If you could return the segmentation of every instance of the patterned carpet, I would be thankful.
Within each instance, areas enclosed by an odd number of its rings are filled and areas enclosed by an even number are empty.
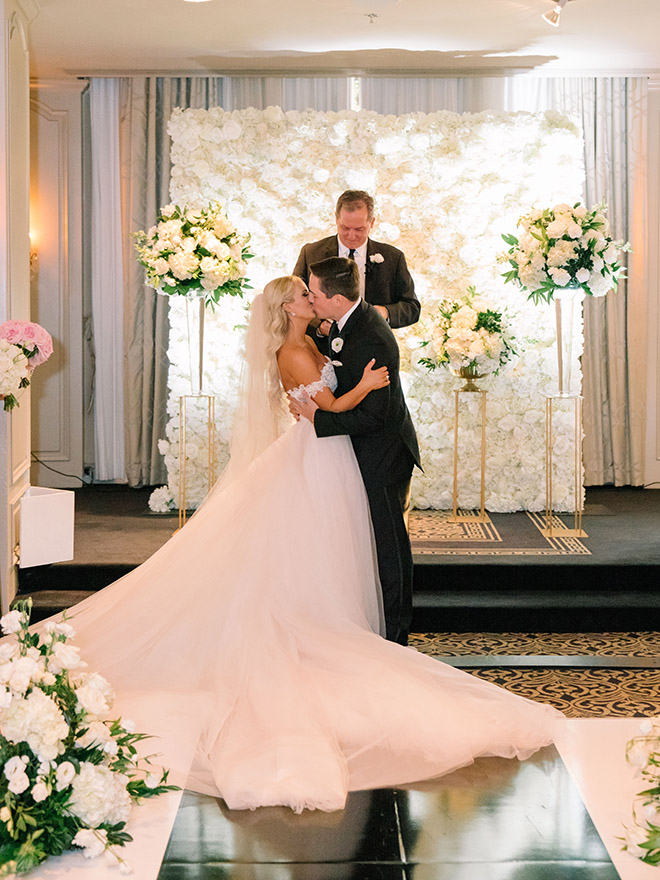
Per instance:
[[[651,716],[660,714],[660,669],[656,667],[628,669],[602,668],[559,668],[550,666],[538,668],[473,668],[466,671],[506,688],[517,694],[554,705],[570,717],[610,717]],[[410,644],[424,653],[434,656],[553,655],[591,657],[648,657],[650,664],[660,656],[660,632],[613,632],[609,633],[432,633],[411,635]]]

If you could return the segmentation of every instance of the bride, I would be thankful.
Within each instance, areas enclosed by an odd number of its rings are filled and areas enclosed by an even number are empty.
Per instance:
[[[381,637],[383,618],[367,498],[348,436],[317,439],[309,421],[292,422],[282,389],[313,396],[322,409],[346,410],[389,381],[383,370],[366,369],[360,385],[336,400],[334,366],[306,340],[301,330],[313,316],[303,281],[291,276],[271,281],[253,304],[245,351],[247,374],[233,436],[231,463],[209,497],[185,527],[142,566],[73,609],[77,643],[91,669],[104,675],[116,689],[118,710],[133,717],[138,729],[158,736],[158,749],[173,781],[192,790],[221,797],[232,810],[282,804],[294,809],[341,810],[348,791],[399,785],[442,775],[487,755],[523,758],[554,739],[563,716],[549,706],[534,703]],[[306,364],[304,380],[297,366],[301,350]],[[309,357],[315,365],[310,382]]]

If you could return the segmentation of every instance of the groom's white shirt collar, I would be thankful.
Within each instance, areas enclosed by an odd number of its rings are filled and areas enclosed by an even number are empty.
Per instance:
[[[352,308],[347,312],[337,321],[337,325],[339,332],[341,332],[351,314],[355,311],[360,304],[360,298],[354,304]]]

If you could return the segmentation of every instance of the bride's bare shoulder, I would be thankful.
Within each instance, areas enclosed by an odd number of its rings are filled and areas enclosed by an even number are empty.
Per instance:
[[[285,342],[277,353],[277,361],[280,374],[285,385],[306,383],[315,380],[318,376],[323,365],[321,361],[322,357],[311,340],[309,344],[297,344],[290,342]]]

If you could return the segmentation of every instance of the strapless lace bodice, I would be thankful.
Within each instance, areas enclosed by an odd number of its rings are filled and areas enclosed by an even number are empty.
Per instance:
[[[320,378],[314,382],[306,385],[301,385],[292,389],[288,392],[293,398],[299,401],[303,400],[305,395],[312,397],[318,393],[324,388],[328,388],[333,394],[336,389],[338,383],[333,363],[330,359],[326,359],[326,362],[321,372]]]

